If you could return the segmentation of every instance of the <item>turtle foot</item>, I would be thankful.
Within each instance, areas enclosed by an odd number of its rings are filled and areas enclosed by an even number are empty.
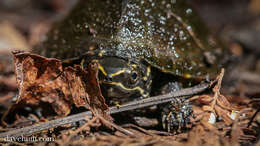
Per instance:
[[[190,121],[190,116],[191,116],[193,112],[192,107],[189,103],[180,99],[177,99],[168,104],[163,107],[162,112],[161,118],[162,122],[163,129],[167,130],[169,132],[174,132],[178,133],[182,131]]]

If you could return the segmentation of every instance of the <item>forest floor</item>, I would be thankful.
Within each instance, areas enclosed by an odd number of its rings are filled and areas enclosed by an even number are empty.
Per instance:
[[[3,122],[0,126],[0,144],[11,145],[47,145],[81,145],[85,144],[94,145],[207,145],[260,145],[260,48],[260,2],[257,0],[232,0],[228,1],[222,0],[193,0],[192,3],[203,19],[207,23],[213,34],[220,38],[231,53],[230,57],[232,61],[227,66],[218,76],[215,83],[206,91],[191,97],[194,115],[184,131],[172,133],[163,131],[159,124],[161,122],[154,118],[149,117],[150,113],[159,114],[151,108],[139,109],[138,112],[145,117],[131,117],[136,112],[123,112],[112,115],[114,120],[112,123],[111,118],[91,104],[89,108],[99,113],[92,118],[86,114],[70,118],[56,116],[50,106],[45,103],[36,104],[34,100],[28,98],[33,105],[29,106],[23,104],[16,106],[16,110],[9,113],[11,121]],[[76,1],[54,0],[39,0],[36,2],[31,0],[17,1],[2,0],[0,3],[0,118],[6,117],[6,114],[15,104],[19,86],[17,82],[22,81],[16,78],[12,51],[21,50],[28,52],[38,43],[42,41],[50,28],[53,22],[63,18]],[[71,106],[58,106],[59,110],[54,111],[65,113],[70,117],[86,110],[83,108],[78,108]],[[3,136],[3,133],[28,126],[29,130],[19,134],[20,138],[13,136]],[[72,120],[66,124],[55,126],[51,126],[51,120],[60,120],[59,122]],[[40,123],[47,123],[47,129],[37,131],[37,127],[32,126]],[[66,70],[73,76],[80,68]],[[35,56],[46,62],[58,61]],[[35,128],[36,132],[28,135],[31,127],[31,132]],[[16,59],[22,56],[16,52]],[[49,77],[50,76],[44,76],[43,80]],[[18,61],[18,66],[23,63]],[[29,56],[32,54],[21,54]],[[44,89],[46,92],[50,89]],[[73,99],[76,105],[76,99]],[[108,109],[102,105],[102,108]],[[91,67],[95,68],[95,64]]]

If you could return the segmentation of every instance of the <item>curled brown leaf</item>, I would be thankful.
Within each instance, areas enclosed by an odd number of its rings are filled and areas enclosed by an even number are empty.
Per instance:
[[[37,105],[41,102],[45,102],[50,103],[56,113],[59,115],[65,116],[69,114],[73,104],[78,107],[82,106],[86,106],[92,111],[94,115],[100,115],[104,116],[108,120],[113,120],[107,113],[108,107],[105,103],[105,100],[101,93],[100,87],[98,83],[98,63],[94,62],[90,63],[87,72],[78,65],[63,67],[61,61],[57,59],[53,58],[47,58],[37,55],[26,52],[18,51],[14,51],[13,54],[14,55],[15,69],[17,78],[17,82],[19,91],[18,98],[16,102],[17,104],[21,102],[30,104]]]

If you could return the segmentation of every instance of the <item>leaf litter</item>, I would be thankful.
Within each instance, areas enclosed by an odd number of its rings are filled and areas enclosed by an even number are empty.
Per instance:
[[[70,112],[73,105],[77,107],[86,106],[95,116],[99,115],[103,116],[106,120],[112,121],[112,117],[107,114],[108,106],[106,105],[104,97],[101,94],[100,87],[98,83],[97,75],[98,71],[98,64],[95,62],[89,64],[87,72],[78,65],[70,66],[63,68],[61,61],[53,58],[46,58],[33,54],[27,52],[17,51],[13,51],[14,58],[15,70],[19,92],[15,103],[4,116],[3,119],[12,111],[15,110],[16,106],[23,103],[31,105],[38,105],[42,102],[49,103],[54,110],[58,116],[67,116]]]
[[[37,136],[56,138],[54,142],[27,142],[21,143],[13,141],[8,143],[1,141],[0,144],[11,145],[23,145],[27,144],[36,145],[66,145],[120,145],[241,145],[260,145],[259,127],[260,119],[259,106],[260,108],[259,91],[259,67],[257,67],[259,63],[259,43],[247,38],[259,38],[257,31],[250,31],[250,28],[257,28],[257,25],[251,26],[251,21],[246,13],[241,17],[237,13],[241,5],[249,11],[254,13],[255,15],[259,14],[259,0],[253,0],[249,6],[239,1],[220,3],[212,2],[195,2],[199,7],[200,13],[207,16],[208,21],[215,26],[223,27],[228,22],[237,23],[236,19],[229,19],[237,16],[242,23],[247,22],[244,28],[238,27],[233,32],[234,36],[241,36],[237,34],[245,29],[248,35],[245,40],[240,40],[237,46],[242,48],[237,54],[242,57],[238,67],[231,64],[233,70],[227,72],[226,76],[228,80],[223,79],[223,82],[229,83],[222,86],[222,90],[227,90],[230,95],[222,95],[220,91],[220,84],[217,85],[216,90],[195,96],[189,99],[193,101],[194,116],[191,122],[189,130],[175,135],[171,133],[160,131],[160,129],[151,130],[142,128],[138,126],[131,126],[119,125],[123,128],[134,133],[137,137],[132,137],[119,130],[111,131],[95,128],[100,127],[100,120],[96,117],[90,119],[86,122],[71,124],[61,127],[51,128],[35,135]],[[10,67],[11,61],[0,61],[0,87],[1,91],[8,90],[7,94],[1,94],[1,108],[10,106],[9,102],[16,92],[16,88],[13,80],[12,67]],[[10,116],[17,117],[13,126],[7,125],[13,128],[17,128],[24,123],[35,124],[39,122],[43,122],[48,123],[49,117],[40,117],[30,113],[27,117],[15,113]],[[30,24],[34,24],[37,14],[33,11],[27,8],[26,19],[16,19],[20,17],[12,17],[15,25],[32,29]],[[30,34],[29,39],[32,44],[36,44],[42,38]],[[38,95],[37,99],[31,98],[35,101],[39,101],[38,105],[42,105],[43,96]],[[0,126],[0,134],[5,131],[13,130],[8,127]],[[60,109],[64,113],[74,113],[70,108]],[[221,29],[223,32],[230,32],[230,23],[226,29]],[[213,14],[216,10],[216,6],[226,11],[217,11],[219,13]],[[54,97],[60,100],[59,103],[67,102],[67,99],[61,99]],[[219,15],[226,15],[230,17],[219,17],[220,19],[214,19]],[[0,53],[0,58],[3,59],[8,55]],[[203,3],[205,7],[205,3],[209,3],[207,9],[203,9]],[[252,70],[251,64],[256,64],[256,69]],[[14,7],[14,12],[17,11],[15,2],[12,2]],[[71,107],[73,103],[71,99],[67,104]],[[67,71],[75,73],[76,68],[72,67],[74,69]],[[43,24],[42,20],[51,20],[44,17],[39,24]],[[75,99],[76,103],[84,99]],[[23,14],[18,10],[17,16]],[[231,30],[236,27],[232,23]],[[243,48],[240,46],[241,42],[244,42]],[[69,79],[75,80],[76,75]],[[229,4],[234,4],[239,5],[235,7]],[[70,2],[63,2],[63,4],[69,4]],[[4,5],[1,5],[2,10],[4,10]],[[12,81],[7,75],[12,76]],[[224,36],[232,37],[224,33]],[[52,0],[57,1],[61,2],[64,0]],[[53,91],[52,95],[58,94]],[[222,21],[227,18],[229,21]],[[241,67],[246,69],[241,71]],[[32,122],[32,117],[36,122]],[[61,119],[59,116],[55,118]],[[69,85],[64,86],[69,88]],[[41,28],[39,32],[43,31]],[[54,105],[52,101],[50,104]],[[115,120],[121,120],[121,118]]]
[[[250,119],[256,111],[251,104],[242,106],[238,104],[242,102],[249,103],[248,99],[238,99],[239,103],[234,102],[230,103],[231,97],[228,98],[220,93],[221,85],[224,74],[224,68],[216,79],[216,83],[212,89],[212,92],[194,96],[188,99],[193,102],[194,115],[189,126],[189,130],[182,133],[176,134],[155,130],[144,129],[135,125],[130,126],[118,125],[112,122],[112,117],[107,113],[108,109],[98,83],[98,63],[94,62],[90,63],[86,72],[81,66],[77,65],[64,67],[59,59],[52,58],[48,58],[22,51],[13,52],[19,93],[16,102],[11,109],[15,109],[20,103],[25,103],[31,105],[38,105],[45,102],[50,104],[58,116],[57,118],[63,117],[69,115],[74,104],[77,108],[83,106],[91,110],[94,116],[92,119],[85,117],[87,122],[84,122],[76,126],[72,124],[66,125],[55,133],[59,127],[50,129],[40,134],[44,136],[50,135],[56,139],[52,144],[65,145],[65,144],[78,145],[88,144],[97,145],[174,145],[239,145],[247,142],[256,140],[255,134],[258,131],[253,129],[258,126],[254,119]],[[12,127],[19,127],[18,125],[25,122],[30,123],[30,119],[17,116],[16,123]],[[110,131],[97,129],[93,131],[91,129],[100,127],[100,121],[109,128],[113,127],[115,130]],[[38,118],[33,114],[29,114],[36,119]],[[43,145],[47,142],[41,142]],[[45,122],[49,122],[46,118]]]

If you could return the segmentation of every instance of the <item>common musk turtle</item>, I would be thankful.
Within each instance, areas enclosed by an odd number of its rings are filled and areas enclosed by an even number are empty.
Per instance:
[[[173,90],[178,90],[179,87],[175,81],[180,81],[176,78],[195,80],[202,80],[215,77],[221,66],[221,59],[223,50],[217,45],[198,16],[190,6],[183,0],[81,0],[62,22],[57,23],[47,36],[47,40],[43,42],[42,46],[34,51],[48,57],[53,57],[63,59],[65,63],[80,63],[85,65],[94,60],[98,61],[100,65],[100,71],[99,76],[103,94],[107,100],[116,101],[121,103],[132,100],[149,97],[151,94],[155,94],[151,89],[155,91],[159,88],[165,89],[164,92],[169,92]],[[191,106],[187,103],[176,99],[174,102],[163,105],[162,112],[163,127],[169,131],[184,126],[192,112]]]

